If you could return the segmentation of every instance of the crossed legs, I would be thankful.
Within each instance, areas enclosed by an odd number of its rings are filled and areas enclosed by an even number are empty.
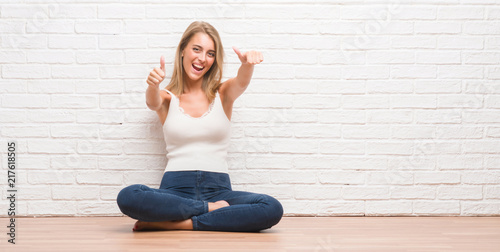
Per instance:
[[[269,228],[278,223],[282,217],[283,211],[281,204],[274,198],[264,194],[227,190],[222,190],[203,201],[177,195],[166,189],[153,189],[143,185],[131,185],[120,191],[117,200],[118,205],[123,213],[138,220],[133,229],[137,231],[154,229],[165,230],[179,229],[184,230],[242,231],[257,231]]]

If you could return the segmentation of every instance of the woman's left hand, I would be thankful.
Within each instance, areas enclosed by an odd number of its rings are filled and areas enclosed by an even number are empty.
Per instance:
[[[241,53],[239,49],[233,46],[233,49],[234,51],[238,56],[242,64],[248,64],[255,65],[261,63],[263,60],[263,56],[261,52],[255,51],[248,51],[244,53]]]

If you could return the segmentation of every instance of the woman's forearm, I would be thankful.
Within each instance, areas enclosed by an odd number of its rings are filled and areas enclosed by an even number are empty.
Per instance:
[[[236,79],[236,83],[242,88],[246,88],[249,84],[251,80],[253,74],[254,66],[253,64],[246,63],[242,63],[238,71],[238,73],[235,79]]]
[[[146,103],[149,109],[154,110],[152,111],[157,111],[161,106],[162,99],[161,99],[159,86],[148,85],[148,87],[146,91]]]

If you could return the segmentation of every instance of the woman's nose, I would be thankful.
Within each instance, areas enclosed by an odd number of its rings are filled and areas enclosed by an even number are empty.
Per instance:
[[[199,54],[198,58],[201,62],[205,62],[205,55],[203,54]]]

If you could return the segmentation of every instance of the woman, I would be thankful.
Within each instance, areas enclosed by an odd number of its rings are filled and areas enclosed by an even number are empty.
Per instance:
[[[239,231],[258,231],[272,227],[279,222],[283,214],[283,208],[275,198],[267,195],[232,190],[226,160],[229,143],[230,122],[233,103],[245,90],[249,84],[255,64],[262,62],[263,58],[261,52],[251,51],[242,54],[237,48],[233,48],[241,63],[237,76],[221,83],[224,52],[219,35],[215,28],[206,22],[193,22],[185,31],[177,48],[173,72],[170,82],[165,89],[159,89],[159,84],[165,79],[165,62],[162,56],[160,60],[160,67],[151,71],[147,79],[146,103],[150,109],[156,111],[160,119],[166,143],[168,162],[159,189],[152,189],[145,185],[131,185],[121,190],[117,198],[118,206],[123,213],[138,220],[134,226],[133,231],[156,229],[163,230],[181,229],[186,230]]]

